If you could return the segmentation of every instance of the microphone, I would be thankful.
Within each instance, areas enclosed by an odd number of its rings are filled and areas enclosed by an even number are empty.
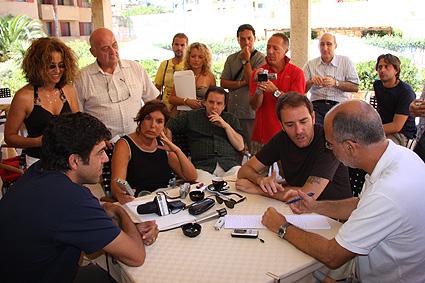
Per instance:
[[[193,222],[191,223],[199,223],[203,222],[208,221],[215,218],[219,218],[226,215],[227,213],[227,212],[226,208],[221,208],[215,212],[205,216],[199,219],[197,219]]]

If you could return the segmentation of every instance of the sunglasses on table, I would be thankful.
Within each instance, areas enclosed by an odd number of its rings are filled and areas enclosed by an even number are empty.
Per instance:
[[[216,193],[215,195],[216,201],[220,204],[224,203],[227,207],[231,209],[234,208],[235,204],[243,202],[243,201],[247,198],[237,193],[226,193],[214,192]],[[239,197],[240,199],[237,201],[230,197],[228,196],[231,195],[235,195]]]
[[[47,68],[51,70],[58,68],[57,67],[60,69],[65,69],[65,64],[61,63],[57,64],[59,65],[53,64],[52,64]]]

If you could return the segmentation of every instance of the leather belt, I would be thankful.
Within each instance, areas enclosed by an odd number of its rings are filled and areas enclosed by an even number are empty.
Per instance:
[[[331,105],[335,105],[339,103],[338,101],[328,100],[316,100],[312,102],[313,104],[316,103],[321,103]]]

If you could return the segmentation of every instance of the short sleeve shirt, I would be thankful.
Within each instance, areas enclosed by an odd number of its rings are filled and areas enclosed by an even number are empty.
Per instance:
[[[252,140],[261,143],[267,143],[275,134],[281,130],[281,125],[276,114],[277,99],[272,93],[264,92],[263,95],[263,102],[259,109],[256,112],[253,134],[252,135]],[[283,70],[277,73],[277,80],[271,80],[281,92],[285,93],[290,91],[294,91],[304,95],[305,89],[305,79],[303,71],[298,67],[288,62],[291,60],[285,56],[286,64]],[[253,72],[250,83],[250,96],[256,95],[255,92],[257,87],[257,83],[253,79],[255,75],[255,72]],[[269,71],[269,73],[276,73],[268,63],[260,67]]]
[[[377,110],[381,117],[382,123],[385,124],[393,122],[395,114],[406,115],[408,117],[403,127],[400,132],[402,134],[409,138],[413,138],[416,128],[414,119],[410,112],[409,107],[412,101],[415,100],[416,96],[411,86],[408,84],[400,80],[398,84],[391,88],[385,88],[381,80],[378,80],[373,83],[376,98],[377,100]]]
[[[164,89],[162,99],[169,109],[171,106],[169,102],[169,97],[173,87],[174,79],[174,75],[175,71],[179,71],[183,70],[184,65],[183,61],[176,65],[173,64],[173,60],[169,59],[162,62],[159,67],[155,78],[154,83],[158,85],[164,86]],[[166,66],[168,68],[165,70]]]
[[[229,112],[234,114],[240,119],[255,119],[255,111],[251,107],[249,103],[250,97],[249,90],[249,86],[245,84],[245,86],[235,89],[229,91],[230,94],[228,103],[227,104],[227,108]],[[226,60],[222,74],[221,79],[233,81],[243,81],[245,80],[244,76],[242,60],[240,56],[240,51],[229,56]],[[253,70],[265,64],[265,55],[257,51],[254,55],[250,60],[250,63]],[[236,73],[242,68],[242,70],[239,75],[235,80]]]
[[[63,173],[55,171],[41,171],[39,161],[29,168],[0,201],[0,224],[2,228],[0,251],[0,264],[1,276],[4,282],[56,282],[71,281],[76,270],[80,256],[82,251],[91,254],[100,250],[110,243],[119,235],[121,231],[106,214],[98,199],[92,195],[88,188],[74,183]]]
[[[155,99],[160,93],[149,78],[146,71],[140,63],[134,61],[124,60],[120,60],[113,74],[104,73],[98,64],[97,61],[81,70],[81,76],[74,84],[78,99],[80,111],[93,115],[105,124],[110,130],[113,137],[117,135],[122,136],[136,131],[137,123],[133,121],[138,112],[145,102]]]
[[[314,137],[312,142],[306,148],[300,148],[294,144],[283,130],[279,132],[256,154],[256,158],[264,165],[269,166],[275,162],[281,160],[284,175],[286,180],[290,186],[303,187],[309,176],[314,176],[323,178],[330,181],[318,199],[325,199],[329,200],[342,199],[352,197],[351,187],[349,182],[348,169],[334,156],[333,152],[325,147],[325,140],[323,126],[316,124],[314,127]]]
[[[306,82],[310,80],[317,75],[321,76],[323,78],[330,77],[343,82],[350,82],[359,85],[360,83],[357,71],[355,65],[352,60],[345,56],[335,54],[329,65],[323,62],[321,57],[316,58],[307,62],[303,68]],[[321,100],[330,100],[340,102],[349,100],[351,93],[342,91],[340,89],[333,87],[321,87],[313,84],[310,89],[310,101]]]
[[[425,164],[414,152],[404,147],[396,145],[389,139],[389,144],[386,150],[379,160],[370,176],[366,174],[366,180],[357,207],[351,214],[349,218],[340,229],[335,239],[344,248],[359,255],[355,258],[356,264],[356,274],[362,282],[425,282],[425,273],[423,269],[425,265],[425,226],[422,219],[425,214],[425,187],[423,183],[423,174],[425,170]]]

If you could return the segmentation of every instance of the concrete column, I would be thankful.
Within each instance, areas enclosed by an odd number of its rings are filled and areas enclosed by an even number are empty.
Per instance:
[[[94,29],[100,28],[103,27],[113,30],[112,20],[111,1],[109,0],[92,0],[92,6],[93,24]]]
[[[290,3],[291,23],[290,38],[291,63],[301,68],[303,67],[308,60],[309,56],[309,51],[311,36],[311,0],[291,0]]]

